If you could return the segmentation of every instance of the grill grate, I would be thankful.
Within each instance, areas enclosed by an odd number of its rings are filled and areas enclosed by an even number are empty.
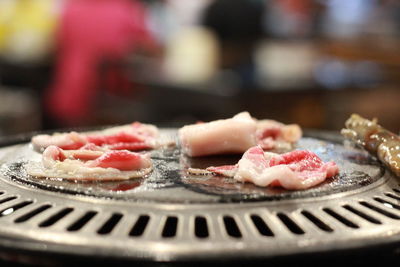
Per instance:
[[[310,212],[305,210],[304,210],[300,212],[302,213],[301,214],[309,220],[317,227],[322,230],[326,232],[333,232],[334,230],[325,222],[320,219]]]
[[[342,207],[353,213],[357,215],[363,219],[365,219],[365,220],[375,224],[382,224],[382,222],[377,219],[376,218],[361,211],[357,209],[350,205],[347,204]]]
[[[110,234],[115,227],[119,222],[122,219],[123,215],[119,213],[115,213],[111,215],[111,216],[101,227],[97,232],[98,234],[103,235]]]
[[[388,219],[395,221],[400,219],[400,207],[398,197],[389,192],[384,192],[379,195],[375,193],[371,196],[358,201],[351,200],[344,202],[339,206],[332,207],[331,201],[329,206],[322,206],[318,205],[318,209],[324,213],[311,211],[313,204],[308,204],[301,208],[292,210],[282,208],[278,212],[275,206],[260,208],[256,211],[227,214],[222,209],[220,215],[223,221],[219,225],[229,237],[237,239],[244,238],[242,232],[251,232],[248,228],[255,228],[257,233],[260,237],[279,238],[279,232],[274,232],[264,218],[266,216],[274,221],[275,226],[284,227],[294,235],[304,235],[316,229],[310,229],[310,224],[306,225],[298,217],[293,215],[299,214],[316,228],[327,233],[332,233],[339,229],[335,224],[330,223],[328,216],[350,229],[356,229],[369,228],[358,224],[361,219],[365,223],[383,226],[389,224]],[[37,200],[23,199],[12,194],[3,193],[3,197],[0,201],[0,218],[5,217],[16,225],[24,224],[47,211],[46,215],[38,221],[36,228],[51,228],[68,217],[78,212],[77,208],[72,207],[65,207],[42,203]],[[193,236],[203,239],[212,238],[212,233],[218,230],[212,228],[209,217],[214,215],[206,212],[202,214],[181,219],[182,214],[178,212],[165,214],[158,220],[161,239],[177,238],[179,226],[182,220],[192,219]],[[129,237],[141,238],[149,226],[155,215],[147,214],[137,214],[137,219],[132,221],[132,225],[127,233]],[[118,227],[119,223],[126,213],[116,212],[105,218],[98,229],[90,229],[100,235],[112,235],[113,230]],[[64,230],[73,233],[81,230],[98,216],[99,211],[87,210],[79,218],[71,222]],[[249,223],[243,225],[245,215],[250,218]],[[393,200],[388,200],[384,197],[389,197]],[[17,203],[9,204],[13,201]],[[33,204],[35,208],[30,208]],[[306,206],[311,206],[306,210]]]
[[[391,242],[400,242],[400,187],[397,178],[384,171],[380,180],[349,191],[303,198],[252,201],[236,203],[214,202],[209,203],[201,201],[184,203],[149,201],[135,202],[118,198],[93,197],[86,195],[70,195],[19,184],[12,180],[5,178],[0,178],[0,245],[16,248],[29,246],[35,243],[46,244],[46,251],[76,255],[95,256],[102,252],[105,256],[133,259],[150,259],[160,261],[184,260],[191,258],[210,258],[254,256],[266,258],[301,253],[334,250],[339,248],[362,247]],[[29,249],[41,253],[40,247],[33,245]],[[196,197],[202,194],[191,191]]]
[[[250,217],[254,225],[257,229],[260,235],[264,236],[268,236],[273,237],[274,235],[274,234],[265,222],[260,216],[256,214],[252,214]]]
[[[33,201],[27,200],[29,201],[24,201],[19,203],[6,208],[0,211],[0,217],[6,216],[11,214],[19,209],[20,209],[33,203]]]
[[[48,218],[40,223],[39,226],[40,227],[49,227],[53,225],[62,219],[74,210],[73,208],[67,207],[69,208],[64,208],[56,213],[52,215]]]
[[[195,219],[195,228],[195,236],[199,238],[205,238],[209,237],[209,233],[207,219],[203,216],[196,216]]]
[[[138,218],[138,219],[134,225],[129,233],[129,236],[134,237],[138,237],[142,236],[149,222],[150,218],[150,216],[146,215],[140,215]]]
[[[46,204],[39,207],[34,209],[35,210],[30,211],[15,219],[14,223],[20,223],[25,222],[29,220],[42,212],[52,207],[51,205],[47,204]]]
[[[369,198],[365,198],[357,202],[350,200],[339,206],[332,207],[331,200],[329,206],[318,206],[319,213],[310,204],[300,209],[278,209],[273,206],[253,209],[250,213],[243,211],[228,214],[223,209],[218,212],[214,208],[212,213],[206,212],[193,216],[186,216],[187,214],[179,212],[167,212],[163,215],[137,214],[136,220],[128,219],[124,222],[131,222],[122,240],[132,238],[146,240],[145,232],[156,232],[158,236],[150,235],[154,238],[150,241],[167,241],[172,238],[177,242],[192,243],[217,240],[222,243],[229,243],[236,240],[244,240],[251,239],[253,235],[263,241],[268,240],[274,240],[278,242],[296,240],[302,236],[306,239],[312,237],[317,230],[319,235],[324,234],[329,238],[346,235],[353,236],[361,231],[368,237],[367,233],[373,226],[375,231],[382,230],[382,234],[389,228],[397,225],[392,222],[400,219],[399,205],[383,198],[392,194],[384,192],[380,195],[375,194]],[[121,239],[120,234],[114,234],[119,227],[123,218],[127,216],[131,219],[132,215],[125,212],[112,213],[107,217],[103,217],[101,221],[95,221],[101,211],[87,210],[75,220],[68,224],[62,230],[56,227],[60,222],[77,213],[82,214],[75,207],[64,207],[41,203],[37,200],[25,200],[5,193],[1,201],[0,221],[3,225],[17,229],[44,229],[53,235],[67,232],[72,236],[76,235],[86,237],[94,235],[108,243],[110,239]],[[184,235],[178,230],[181,224],[187,223],[188,219],[193,226],[189,235]],[[25,225],[30,221],[41,214],[42,218],[33,225]],[[216,224],[212,221],[216,219],[215,212],[219,214],[221,222]],[[86,228],[94,220],[99,228]],[[6,224],[2,219],[7,217],[10,223]],[[19,202],[11,205],[9,203],[16,200]],[[244,218],[249,217],[248,223]],[[283,227],[287,231],[280,231]],[[48,212],[44,217],[43,212]]]
[[[84,227],[88,222],[96,216],[97,212],[95,211],[88,211],[80,218],[72,224],[67,228],[67,231],[78,231]]]

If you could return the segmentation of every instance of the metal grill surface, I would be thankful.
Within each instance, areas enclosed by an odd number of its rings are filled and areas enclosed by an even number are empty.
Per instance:
[[[128,260],[145,260],[166,262],[199,259],[271,258],[281,256],[363,248],[381,245],[396,244],[400,243],[400,181],[364,151],[344,145],[342,138],[332,133],[310,132],[299,143],[299,148],[306,148],[315,152],[324,160],[335,160],[341,169],[340,175],[315,188],[303,191],[288,191],[280,189],[261,188],[248,184],[241,184],[219,178],[203,176],[199,177],[189,176],[185,170],[189,167],[201,167],[235,162],[239,158],[231,156],[191,159],[181,155],[178,147],[149,152],[155,163],[155,169],[151,175],[142,179],[122,182],[75,183],[58,180],[39,180],[24,173],[24,164],[29,160],[38,160],[41,155],[31,149],[26,139],[19,139],[21,143],[0,148],[1,175],[0,180],[0,247],[16,249],[37,253],[48,252],[69,255],[95,257],[99,255]],[[175,129],[163,129],[164,138],[175,138]]]

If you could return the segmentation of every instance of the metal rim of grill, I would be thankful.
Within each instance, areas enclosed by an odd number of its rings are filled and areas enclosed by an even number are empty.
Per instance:
[[[298,254],[303,254],[399,244],[400,240],[400,181],[386,170],[380,181],[355,190],[313,198],[276,201],[268,201],[241,203],[190,204],[137,202],[133,203],[116,200],[64,194],[32,188],[15,183],[7,179],[0,179],[0,246],[6,249],[16,249],[39,253],[56,253],[79,256],[97,256],[134,260],[165,262],[205,259],[268,258]]]

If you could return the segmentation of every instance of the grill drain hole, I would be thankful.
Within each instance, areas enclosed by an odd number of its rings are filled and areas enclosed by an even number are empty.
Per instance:
[[[290,218],[286,214],[282,213],[278,213],[277,215],[278,217],[287,228],[293,233],[299,235],[301,235],[305,233],[303,229]]]
[[[400,206],[396,204],[389,201],[387,201],[383,199],[376,197],[377,198],[372,198],[376,201],[383,204],[386,207],[392,208],[400,210]]]
[[[17,219],[13,222],[20,223],[27,221],[44,211],[48,209],[53,206],[48,204],[44,205],[43,205],[17,218]]]
[[[86,213],[82,217],[72,224],[66,229],[69,231],[77,231],[79,230],[89,222],[89,221],[98,213],[94,211],[90,211]]]
[[[103,235],[111,233],[111,232],[119,222],[122,219],[123,215],[119,213],[114,213],[100,228],[97,232],[99,234]]]
[[[375,206],[367,202],[363,201],[362,201],[358,203],[366,207],[383,215],[390,218],[398,220],[400,217],[392,213]]]
[[[129,234],[129,236],[133,236],[136,237],[141,236],[144,232],[147,226],[150,219],[151,218],[147,215],[141,215],[136,222],[132,228]]]
[[[250,217],[253,223],[260,234],[264,236],[274,236],[274,234],[265,222],[260,216],[252,214]]]
[[[72,208],[65,208],[50,217],[41,223],[40,222],[39,227],[48,227],[53,225],[60,220],[70,213],[75,209]]]
[[[304,210],[300,213],[320,229],[326,232],[333,232],[333,229],[325,223],[320,219],[310,212],[305,210]]]
[[[12,200],[17,199],[17,197],[15,196],[10,196],[12,197],[8,197],[0,200],[0,204],[2,204],[8,202]]]
[[[195,233],[196,237],[201,238],[207,238],[209,235],[208,227],[206,218],[202,216],[197,216],[195,219]]]
[[[163,229],[162,233],[162,237],[167,238],[171,238],[175,236],[176,236],[178,222],[178,218],[174,216],[168,216]]]
[[[387,196],[396,200],[399,200],[400,202],[400,197],[396,195],[389,193],[385,193],[385,196]]]
[[[229,236],[236,238],[241,238],[242,236],[242,235],[238,226],[234,218],[230,216],[224,216],[223,219],[224,225],[227,232]]]
[[[359,227],[359,226],[348,219],[339,214],[332,210],[328,208],[325,208],[322,210],[340,222],[346,226],[351,228],[358,229]]]
[[[0,211],[0,217],[6,216],[9,215],[18,210],[33,203],[33,201],[24,201],[20,203],[19,203],[7,208]]]
[[[371,216],[364,213],[365,212],[360,211],[349,205],[345,205],[342,207],[349,211],[368,221],[375,224],[382,224],[382,222],[375,218]]]

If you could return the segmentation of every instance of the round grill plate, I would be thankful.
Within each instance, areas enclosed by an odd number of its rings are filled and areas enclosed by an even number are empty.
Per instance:
[[[319,132],[310,133],[299,142],[299,148],[306,148],[315,152],[324,160],[335,160],[341,169],[340,175],[315,188],[303,191],[288,191],[280,189],[261,188],[248,184],[242,184],[210,177],[195,177],[187,175],[185,169],[189,167],[202,167],[235,162],[239,158],[232,156],[192,159],[182,156],[177,147],[150,152],[155,164],[155,170],[150,176],[143,179],[122,182],[84,183],[75,183],[56,180],[40,180],[27,176],[24,172],[24,163],[28,160],[37,160],[41,156],[25,143],[0,148],[0,162],[2,166],[0,178],[0,244],[3,248],[36,253],[54,253],[94,258],[98,256],[137,261],[173,261],[248,258],[270,259],[275,257],[322,252],[333,252],[345,249],[361,249],[376,245],[399,244],[400,236],[400,188],[398,179],[363,151],[343,145],[343,141],[335,134]],[[163,129],[163,134],[168,138],[175,138],[175,129]]]

